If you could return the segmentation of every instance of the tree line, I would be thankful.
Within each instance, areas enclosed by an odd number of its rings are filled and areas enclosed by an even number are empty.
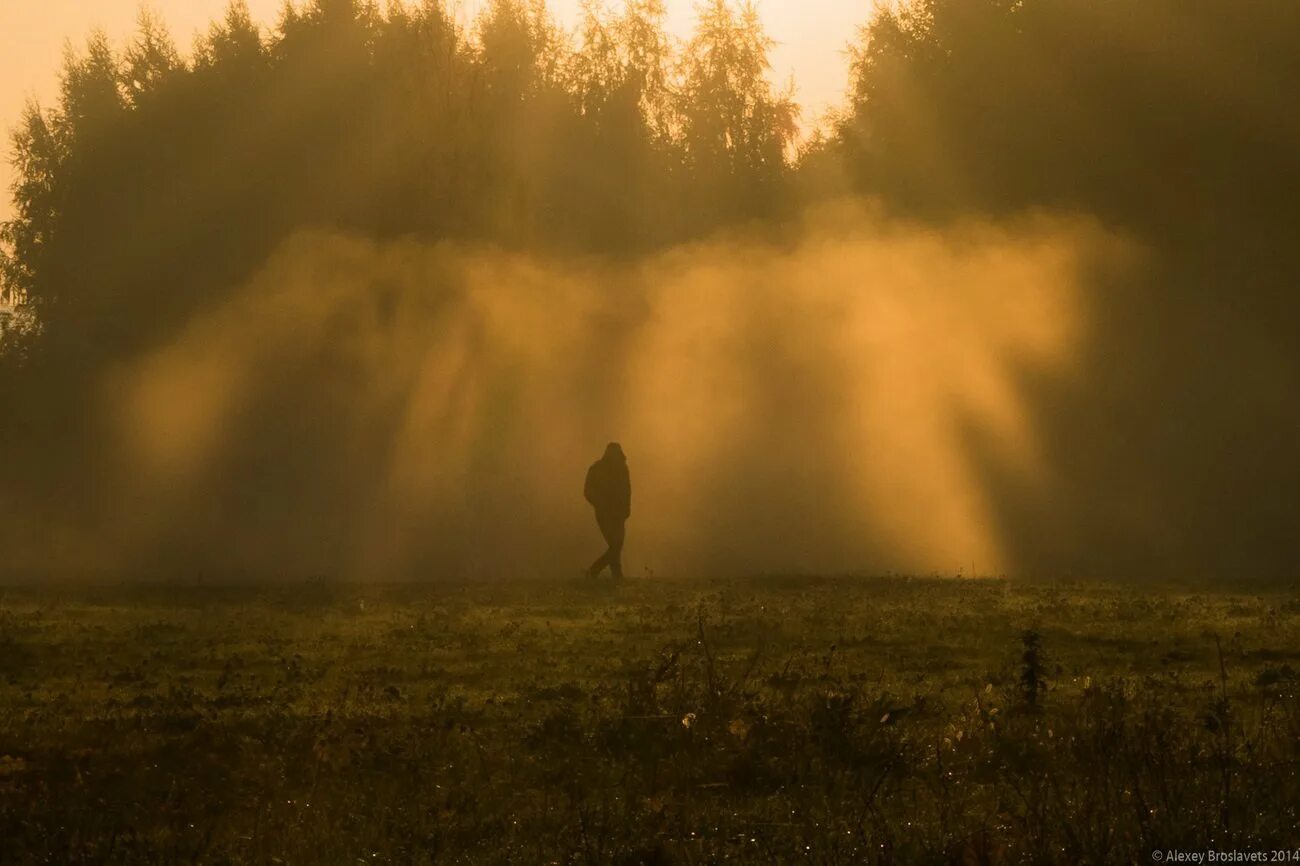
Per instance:
[[[185,58],[156,18],[142,12],[138,34],[119,52],[99,33],[65,59],[60,97],[53,109],[29,106],[14,134],[16,218],[3,226],[5,293],[35,311],[46,338],[122,348],[166,330],[203,299],[234,284],[287,234],[302,226],[338,227],[371,235],[484,240],[517,246],[627,253],[699,235],[723,223],[776,213],[797,130],[795,104],[767,82],[769,40],[753,7],[713,0],[701,7],[697,31],[680,49],[665,33],[663,0],[631,0],[617,14],[590,3],[575,35],[560,31],[540,0],[493,0],[468,31],[436,0],[379,8],[361,0],[318,0],[286,6],[276,28],[265,33],[236,0]]]
[[[13,133],[15,217],[0,229],[3,296],[24,309],[48,342],[123,348],[159,332],[255,267],[285,235],[302,226],[333,226],[373,235],[484,240],[513,246],[628,254],[705,235],[723,225],[786,219],[811,198],[870,193],[897,210],[930,216],[1044,206],[1076,209],[1168,238],[1295,224],[1300,124],[1289,104],[1300,77],[1300,7],[1289,0],[1101,0],[924,0],[880,6],[858,34],[845,34],[853,80],[842,111],[801,147],[795,93],[769,81],[771,40],[748,0],[704,0],[693,35],[680,44],[666,33],[664,0],[629,0],[617,11],[589,1],[574,33],[559,29],[541,0],[491,0],[472,27],[460,27],[441,0],[379,6],[367,0],[314,0],[286,5],[276,26],[263,31],[236,0],[184,57],[157,18],[142,12],[136,36],[119,51],[99,32],[65,59],[57,105],[28,107]]]

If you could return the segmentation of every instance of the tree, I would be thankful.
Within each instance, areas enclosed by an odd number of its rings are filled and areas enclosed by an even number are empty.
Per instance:
[[[128,103],[138,110],[153,95],[164,88],[180,73],[186,69],[163,23],[154,14],[143,10],[139,15],[137,36],[126,50],[121,66],[122,83]]]
[[[34,102],[28,104],[12,139],[12,159],[17,178],[12,191],[16,216],[0,226],[0,303],[16,306],[30,304],[37,307],[50,299],[42,290],[41,278],[50,268],[48,257],[61,212],[60,198],[62,170],[67,157],[66,143],[58,133],[50,117]]]
[[[724,221],[748,214],[770,213],[779,183],[785,178],[788,152],[798,132],[797,111],[791,92],[775,93],[767,78],[771,41],[764,32],[755,6],[747,0],[737,8],[728,0],[711,0],[702,7],[694,36],[687,45],[682,60],[681,85],[676,105],[687,162],[703,208]]]
[[[222,19],[211,24],[206,35],[199,40],[195,53],[195,69],[202,71],[220,70],[225,75],[239,74],[252,75],[267,68],[268,55],[261,31],[252,20],[244,0],[232,0]]]

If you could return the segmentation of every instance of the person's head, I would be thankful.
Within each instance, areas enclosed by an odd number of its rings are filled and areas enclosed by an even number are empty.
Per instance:
[[[603,459],[608,460],[626,461],[626,458],[620,444],[616,442],[610,442],[607,447]]]

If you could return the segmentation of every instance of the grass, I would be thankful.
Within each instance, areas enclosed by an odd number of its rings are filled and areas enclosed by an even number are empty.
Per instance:
[[[1280,591],[1240,592],[950,580],[768,579],[718,582],[632,580],[620,586],[528,583],[415,587],[9,589],[0,594],[0,863],[559,863],[604,864],[795,863],[1146,863],[1155,848],[1271,850],[1300,847],[1300,686],[1300,594]]]

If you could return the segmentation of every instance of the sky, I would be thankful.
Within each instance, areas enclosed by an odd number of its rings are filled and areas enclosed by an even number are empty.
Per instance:
[[[140,0],[0,0],[0,125],[5,131],[4,161],[0,166],[0,220],[12,214],[9,191],[13,176],[7,146],[8,135],[27,101],[34,98],[48,106],[57,92],[58,72],[67,40],[79,45],[93,28],[101,27],[120,46],[132,33],[141,4]],[[781,85],[794,78],[807,125],[840,102],[847,83],[846,47],[869,14],[871,3],[863,0],[762,0],[758,4],[769,34],[778,44],[772,56],[774,80]],[[191,46],[195,35],[224,10],[229,0],[151,0],[146,5],[165,19],[178,45]],[[670,29],[680,36],[688,35],[694,22],[696,0],[667,0]],[[274,23],[284,0],[247,0],[251,12],[262,24]],[[548,0],[548,4],[561,23],[571,27],[577,20],[580,0]],[[460,0],[461,16],[471,18],[482,0]]]

